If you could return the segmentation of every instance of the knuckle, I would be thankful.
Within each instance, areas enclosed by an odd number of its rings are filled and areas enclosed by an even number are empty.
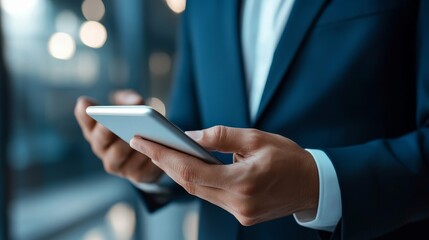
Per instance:
[[[183,184],[183,188],[191,195],[195,195],[196,193],[195,189],[195,185],[189,182],[186,182]]]
[[[110,139],[112,135],[110,131],[106,128],[98,124],[97,125],[97,126],[93,133],[94,137],[95,138],[99,141],[106,141]]]
[[[86,141],[91,142],[92,138],[92,135],[87,131],[83,129],[82,128],[83,135],[86,140]]]
[[[252,176],[259,173],[257,167],[253,166],[253,164],[252,164],[246,169],[248,170],[245,171],[254,173],[253,175],[249,175],[248,175],[236,180],[232,185],[232,190],[243,197],[250,198],[257,194],[261,189],[261,185],[258,180],[257,182],[258,176]]]
[[[238,222],[239,221],[241,225],[246,226],[252,226],[256,224],[257,222],[257,221],[251,218],[241,217],[237,218]]]
[[[104,154],[104,150],[103,149],[99,144],[93,143],[91,142],[90,144],[92,152],[93,152],[97,157],[102,158]]]
[[[151,147],[144,143],[139,143],[138,146],[138,150],[135,150],[138,152],[149,159],[160,160],[164,159],[166,154],[164,151],[157,149],[155,149]]]
[[[156,160],[162,160],[163,158],[163,153],[160,151],[151,151],[151,149],[143,148],[148,151],[152,158]]]
[[[111,146],[109,150],[110,151],[109,158],[113,161],[117,161],[115,162],[122,161],[126,160],[127,156],[127,149],[121,146]]]
[[[250,197],[254,195],[256,193],[256,189],[257,190],[255,185],[250,183],[245,183],[247,184],[243,184],[238,187],[238,193],[244,196]]]
[[[217,139],[223,139],[225,137],[226,133],[226,127],[222,125],[218,125],[212,128],[213,134]]]
[[[208,140],[212,142],[212,144],[217,145],[222,144],[222,141],[223,143],[225,138],[226,140],[227,134],[227,129],[225,126],[221,125],[217,125],[209,129],[208,133],[210,137],[209,138]],[[203,136],[204,138],[204,135]]]
[[[252,219],[256,217],[257,213],[257,209],[255,205],[247,201],[244,201],[246,202],[240,204],[237,210],[238,213],[241,218],[250,219]]]
[[[185,181],[187,183],[192,183],[194,180],[195,179],[194,174],[189,167],[185,166],[183,166],[182,168],[181,166],[180,172],[179,170],[180,174],[180,175],[184,182]]]
[[[264,141],[263,141],[261,132],[259,130],[255,129],[251,129],[248,136],[249,142],[249,147],[254,149],[257,148],[261,147]]]
[[[118,175],[119,173],[119,169],[118,167],[108,163],[106,161],[102,162],[104,163],[103,165],[106,172],[110,174],[113,174]]]

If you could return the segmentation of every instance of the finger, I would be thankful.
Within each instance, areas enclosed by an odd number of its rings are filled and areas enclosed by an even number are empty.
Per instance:
[[[258,135],[258,130],[252,129],[246,129],[234,128],[222,126],[217,126],[198,131],[190,131],[185,133],[192,138],[206,149],[214,151],[233,153],[245,153],[244,149],[245,150],[249,150],[248,146],[251,141]]]
[[[201,185],[197,183],[185,181],[182,176],[178,172],[172,171],[164,170],[168,176],[169,176],[177,183],[181,186],[190,194],[196,196],[209,202],[222,208],[227,211],[236,216],[238,211],[233,206],[236,198],[233,193],[224,189],[209,186]],[[161,168],[161,162],[154,162],[157,166]]]
[[[147,183],[156,181],[161,174],[161,170],[155,165],[152,162],[148,157],[138,152],[133,150],[123,167],[123,173],[126,177],[135,182],[141,183],[143,182]]]
[[[169,175],[173,175],[185,182],[217,188],[227,188],[229,179],[231,178],[228,173],[231,172],[226,165],[217,165],[207,164],[201,160],[184,153],[177,151],[156,143],[135,136],[131,141],[130,144],[133,148],[147,156],[159,167]]]
[[[115,135],[109,130],[102,125],[98,123],[93,127],[93,129],[91,133],[91,143],[95,145],[96,145],[95,148],[101,151],[103,151],[107,149],[110,145],[118,139],[119,138]]]
[[[123,167],[127,161],[128,157],[133,150],[129,147],[127,143],[126,143],[120,139],[117,139],[106,151],[102,157],[101,156],[105,170],[109,173],[121,176],[123,176]]]
[[[96,105],[95,102],[86,97],[79,97],[76,104],[74,111],[75,116],[83,132],[86,136],[89,136],[92,130],[96,123],[96,121],[91,118],[91,117],[87,115],[86,110],[87,107],[91,106]]]
[[[233,196],[229,192],[222,189],[206,186],[195,184],[185,182],[181,181],[181,178],[176,175],[170,175],[167,173],[170,177],[186,190],[190,195],[196,196],[211,203],[220,207],[234,215],[238,212],[233,208],[231,204]]]
[[[111,96],[111,99],[114,104],[121,105],[140,105],[144,104],[144,102],[142,98],[139,94],[134,91],[130,90],[122,90],[114,92]]]

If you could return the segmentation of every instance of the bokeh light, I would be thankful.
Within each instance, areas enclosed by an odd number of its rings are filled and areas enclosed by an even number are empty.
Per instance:
[[[166,2],[168,6],[172,11],[176,13],[180,13],[184,11],[186,7],[186,0],[166,0]]]
[[[167,53],[161,52],[155,52],[157,53],[152,53],[149,58],[149,68],[150,72],[154,75],[158,75],[160,76],[165,75],[169,73],[171,69],[171,58]]]
[[[150,106],[158,112],[164,116],[166,115],[166,109],[165,105],[160,99],[155,97],[151,97],[146,100],[146,104]]]
[[[38,0],[1,0],[0,3],[3,10],[7,13],[11,15],[19,16],[23,16],[29,13],[34,10],[37,4]]]
[[[182,227],[184,238],[186,240],[197,240],[198,238],[198,227],[199,217],[198,212],[194,211],[189,211],[185,216]]]
[[[91,229],[86,233],[85,234],[82,239],[85,240],[104,240],[106,239],[103,234],[101,230],[96,228],[92,229]]]
[[[92,21],[98,21],[102,19],[105,13],[105,7],[102,1],[100,0],[85,0],[82,4],[82,8],[81,6],[82,12],[83,14],[86,19]]]
[[[107,32],[105,27],[101,24],[95,21],[86,21],[81,26],[79,35],[82,42],[87,46],[93,48],[101,48],[105,43],[107,39]]]
[[[55,58],[59,59],[64,60],[70,59],[74,54],[76,49],[76,45],[74,40],[69,34],[61,32],[57,32],[52,35],[49,40],[48,45],[48,50],[51,55]]]
[[[106,216],[106,218],[111,227],[116,239],[127,240],[131,239],[134,233],[135,228],[136,224],[136,214],[133,208],[129,205],[123,202],[119,202],[111,207]]]

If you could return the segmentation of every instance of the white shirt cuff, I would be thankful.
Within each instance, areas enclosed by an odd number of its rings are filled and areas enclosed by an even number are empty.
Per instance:
[[[318,230],[333,232],[342,215],[341,195],[337,175],[334,167],[330,159],[324,152],[320,150],[306,149],[313,157],[317,165],[319,177],[319,197],[317,213],[306,211],[295,213],[294,217],[298,224],[302,226]]]
[[[169,188],[163,186],[162,187],[160,183],[164,181],[165,178],[167,178],[169,177],[165,174],[163,174],[159,179],[157,182],[151,183],[143,183],[131,181],[132,184],[137,188],[143,191],[144,192],[152,194],[160,194],[169,193]]]

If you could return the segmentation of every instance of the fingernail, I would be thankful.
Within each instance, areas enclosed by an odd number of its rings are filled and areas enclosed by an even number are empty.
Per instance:
[[[115,104],[122,105],[133,105],[138,103],[139,101],[140,103],[140,97],[137,95],[133,93],[127,93],[122,92],[118,93],[114,93],[111,97],[111,99]]]
[[[132,138],[130,141],[130,147],[136,150],[137,150],[138,146],[137,139],[136,138]]]
[[[202,131],[198,130],[199,131],[186,131],[185,133],[190,137],[196,141],[200,140],[202,137]]]
[[[80,103],[85,102],[89,102],[89,104],[94,105],[98,104],[97,103],[97,102],[94,98],[86,96],[81,96],[79,97],[78,97],[76,101],[77,103],[82,102]]]
[[[139,103],[141,100],[141,99],[138,95],[134,94],[128,94],[124,96],[123,97],[122,101],[125,103],[123,104],[127,104],[131,105]]]

